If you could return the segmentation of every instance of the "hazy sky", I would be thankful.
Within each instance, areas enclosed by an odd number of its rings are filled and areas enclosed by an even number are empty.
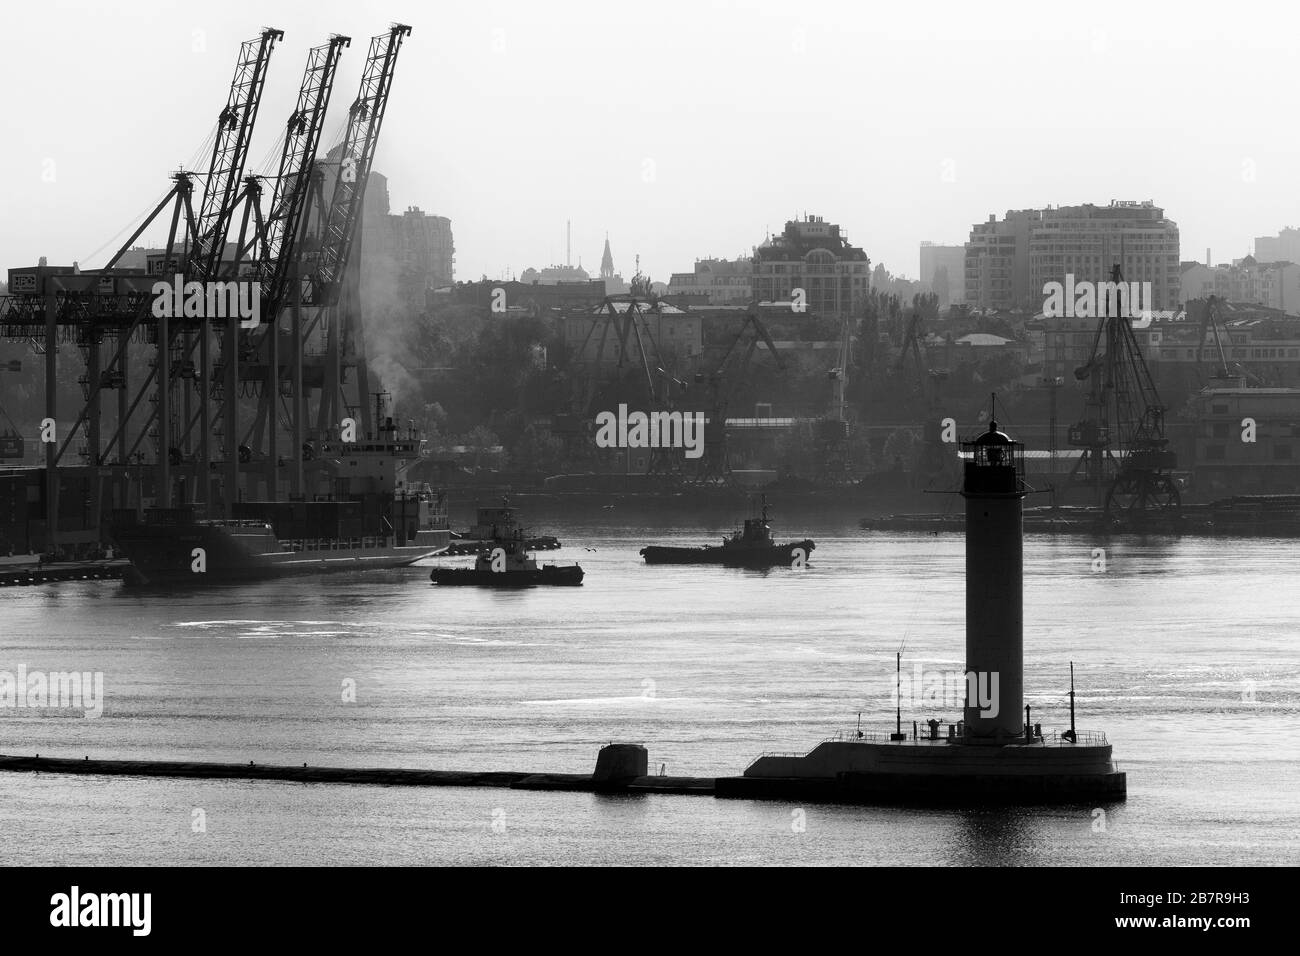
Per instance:
[[[396,19],[414,27],[401,52],[375,166],[389,177],[393,210],[413,205],[452,219],[460,280],[563,261],[565,220],[572,220],[574,259],[595,272],[607,230],[618,270],[630,277],[636,253],[651,278],[689,269],[697,256],[736,256],[805,211],[842,224],[853,241],[893,272],[917,277],[919,241],[964,243],[971,224],[1011,208],[1152,198],[1181,226],[1182,258],[1223,261],[1252,252],[1252,239],[1300,222],[1300,124],[1296,111],[1300,18],[1296,4],[980,3],[600,2],[237,2],[216,3],[6,3],[0,62],[6,105],[5,146],[0,155],[0,269],[48,260],[96,266],[116,247],[108,241],[165,192],[169,172],[192,157],[224,103],[239,44],[270,25],[286,32],[272,59],[251,161],[264,158],[292,108],[307,48],[338,31],[354,38],[341,63],[326,139],[338,133],[359,78],[368,39]]]

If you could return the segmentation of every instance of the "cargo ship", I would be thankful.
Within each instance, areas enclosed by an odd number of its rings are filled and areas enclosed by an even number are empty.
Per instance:
[[[419,458],[422,441],[412,432],[400,438],[391,418],[386,418],[374,440],[350,442],[329,439],[315,448],[313,467],[320,481],[331,485],[335,493],[280,501],[234,501],[229,517],[209,520],[196,507],[154,508],[114,515],[112,538],[132,564],[123,578],[129,585],[188,586],[261,579],[291,574],[401,567],[445,551],[450,539],[446,496],[426,485],[409,485],[404,474]]]
[[[580,565],[539,565],[531,553],[535,548],[507,501],[500,508],[479,508],[475,531],[481,535],[475,563],[472,568],[436,567],[430,573],[430,582],[442,586],[451,585],[512,588],[544,585],[573,586],[581,585],[585,574]]]
[[[758,568],[783,567],[804,567],[815,545],[811,539],[779,544],[772,539],[767,503],[764,497],[760,515],[746,519],[742,528],[716,546],[681,547],[671,546],[649,546],[639,551],[647,564],[714,564],[735,567]]]

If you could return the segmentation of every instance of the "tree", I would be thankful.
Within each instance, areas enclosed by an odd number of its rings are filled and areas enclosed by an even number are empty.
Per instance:
[[[912,296],[912,306],[914,310],[919,312],[924,319],[930,322],[937,321],[939,313],[939,296],[935,293],[919,293]]]
[[[938,264],[935,269],[931,283],[931,292],[937,296],[940,309],[947,309],[951,303],[950,286],[950,278],[946,265]]]
[[[473,468],[478,470],[484,457],[501,443],[495,432],[482,425],[476,425],[466,436],[464,443],[469,451],[473,456]]]
[[[530,426],[525,428],[519,440],[512,446],[510,456],[512,466],[518,470],[543,474],[554,474],[561,470],[564,448],[564,443],[554,436]]]
[[[889,467],[902,469],[912,459],[917,442],[917,436],[912,429],[900,428],[892,432],[886,440],[882,454],[884,461]]]

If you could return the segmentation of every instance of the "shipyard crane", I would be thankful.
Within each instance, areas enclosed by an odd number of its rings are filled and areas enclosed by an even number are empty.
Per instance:
[[[639,382],[634,391],[642,392],[647,411],[672,410],[676,398],[687,386],[669,371],[651,326],[652,319],[660,316],[661,304],[638,274],[629,293],[606,296],[585,335],[570,357],[587,368],[576,390],[577,421],[586,421],[601,409],[595,407],[602,399],[608,407],[617,403],[610,398],[619,398],[630,376]],[[682,468],[681,450],[652,448],[648,470],[649,474],[677,474]],[[582,454],[586,440],[585,433],[566,417],[564,434],[571,454]],[[617,347],[617,355],[612,367],[612,380],[603,385],[598,381],[612,333]],[[588,353],[594,338],[594,352]]]
[[[906,367],[909,355],[913,357],[917,391],[925,408],[922,430],[922,441],[915,467],[916,473],[927,488],[938,480],[951,476],[955,462],[955,446],[950,447],[942,439],[940,392],[942,384],[949,376],[948,370],[932,368],[929,359],[929,351],[925,345],[926,334],[922,314],[918,309],[914,309],[908,321],[897,360],[894,365],[894,373],[902,373]]]
[[[849,378],[849,369],[852,363],[852,340],[849,315],[845,315],[841,324],[836,366],[827,372],[827,379],[834,384],[829,414],[816,421],[819,471],[823,476],[841,478],[849,468],[849,443],[850,425],[847,415],[847,405],[846,396]]]
[[[355,407],[365,431],[369,432],[366,396],[369,390],[364,354],[363,326],[359,313],[359,255],[354,255],[355,237],[360,221],[360,212],[386,108],[397,59],[403,40],[412,33],[409,25],[393,24],[387,32],[371,38],[357,97],[350,106],[347,127],[338,151],[339,167],[328,206],[320,212],[319,244],[303,252],[303,307],[318,310],[307,334],[320,322],[327,321],[324,378],[318,417],[318,429],[322,434],[337,426],[345,409]],[[358,400],[350,407],[343,392],[344,372],[346,367],[355,368]],[[321,317],[325,313],[340,313],[328,321]]]
[[[1106,315],[1098,323],[1089,360],[1074,371],[1076,379],[1089,382],[1084,418],[1069,429],[1069,443],[1083,452],[1071,475],[1071,481],[1082,481],[1093,488],[1108,517],[1139,520],[1148,513],[1177,514],[1181,504],[1179,491],[1170,472],[1177,463],[1164,432],[1165,411],[1127,315]],[[1110,280],[1117,284],[1123,281],[1120,266],[1115,265]]]
[[[259,399],[257,414],[238,443],[239,451],[227,457],[228,480],[237,473],[241,453],[251,464],[262,466],[270,498],[275,501],[280,457],[277,445],[278,405],[281,399],[282,367],[280,321],[285,306],[298,306],[302,285],[297,281],[299,248],[303,237],[312,172],[342,50],[350,45],[350,37],[334,34],[326,43],[310,48],[295,106],[286,123],[285,136],[270,205],[264,215],[257,200],[261,192],[258,177],[249,177],[246,188],[253,201],[246,207],[237,262],[251,254],[254,276],[260,287],[262,325],[252,330],[228,329],[223,349],[221,378],[212,383],[212,394],[232,396],[223,403],[224,433],[239,436],[238,397],[245,380],[251,380]],[[292,494],[302,494],[305,416],[305,385],[302,364],[304,340],[300,309],[295,308],[285,361],[292,407],[287,410],[293,439],[290,456],[290,489]],[[254,237],[244,246],[250,212],[256,217]]]
[[[928,411],[937,410],[941,382],[947,379],[949,373],[947,369],[931,368],[928,349],[925,344],[926,334],[923,317],[919,311],[913,311],[910,317],[903,336],[899,354],[893,369],[896,373],[900,373],[905,369],[909,355],[913,357],[917,381],[917,391],[926,402]]]
[[[1223,300],[1211,294],[1206,301],[1200,324],[1200,343],[1204,342],[1208,333],[1212,331],[1217,345],[1219,364],[1210,377],[1211,383],[1217,378],[1221,384],[1244,385],[1263,387],[1268,384],[1265,378],[1235,362],[1229,365],[1222,340],[1227,337],[1226,328],[1223,324]],[[1201,349],[1197,349],[1197,369],[1201,373]]]
[[[1198,346],[1196,354],[1198,375],[1204,384],[1202,348],[1209,334],[1213,334],[1217,350],[1219,363],[1209,377],[1211,381],[1247,382],[1257,386],[1265,384],[1264,380],[1257,375],[1247,370],[1239,362],[1229,365],[1223,343],[1226,333],[1222,324],[1223,314],[1223,300],[1212,294],[1204,302],[1199,326]]]
[[[226,106],[218,116],[217,129],[202,201],[195,225],[195,239],[188,257],[187,268],[193,278],[202,279],[214,278],[220,271],[228,231],[238,200],[249,148],[258,112],[270,57],[275,43],[283,38],[283,30],[265,29],[259,37],[242,45]]]
[[[220,113],[199,211],[193,222],[193,236],[182,268],[163,270],[184,273],[188,281],[211,281],[222,276],[227,237],[238,206],[255,203],[256,191],[250,195],[243,189],[243,178],[271,55],[277,41],[283,39],[283,31],[267,28],[257,38],[242,44],[225,106]],[[156,405],[159,497],[162,507],[171,506],[171,469],[187,461],[191,449],[190,436],[198,423],[199,443],[195,493],[201,503],[208,503],[210,486],[212,417],[205,388],[210,380],[209,340],[213,331],[233,344],[239,324],[233,317],[224,320],[225,328],[211,328],[212,316],[194,323],[159,321]],[[230,429],[226,427],[223,454],[227,464],[225,500],[230,503],[236,497],[238,458]],[[172,376],[174,370],[184,386],[182,410],[183,429],[177,429],[173,445]],[[238,395],[231,393],[223,404],[233,407]],[[237,252],[230,267],[237,274],[240,260]],[[197,345],[201,354],[196,367],[191,358]]]
[[[727,442],[726,419],[729,406],[747,379],[754,355],[761,342],[772,355],[778,371],[785,371],[786,364],[768,330],[760,318],[756,299],[750,303],[740,328],[711,372],[698,374],[695,381],[707,386],[709,397],[709,411],[705,429],[704,453],[700,461],[700,478],[706,480],[725,479],[730,470]]]
[[[597,374],[606,353],[611,331],[616,338],[617,356],[614,366],[616,380],[620,379],[632,368],[644,382],[647,398],[653,406],[661,401],[660,391],[646,345],[654,349],[658,360],[657,346],[650,330],[648,316],[657,310],[659,302],[655,299],[634,292],[606,296],[585,336],[573,354],[578,361],[586,361],[587,349],[598,328],[600,332],[590,367],[592,372],[585,378],[579,398],[580,413],[592,414],[591,403],[596,400],[598,392]]]
[[[136,451],[146,438],[155,437],[159,506],[169,506],[172,496],[172,468],[182,462],[181,450],[173,444],[172,411],[173,372],[183,379],[202,380],[190,359],[195,347],[206,342],[201,322],[151,317],[152,283],[161,275],[184,272],[191,281],[213,278],[219,269],[245,163],[271,53],[284,32],[270,27],[242,45],[225,105],[218,115],[213,147],[199,213],[192,208],[193,174],[183,169],[171,175],[173,186],[99,271],[56,280],[62,291],[46,304],[47,383],[55,379],[51,343],[57,325],[74,325],[87,370],[82,379],[84,406],[57,449],[47,448],[47,476],[55,483],[54,470],[84,423],[87,427],[86,457],[94,469],[106,464],[109,454],[101,442],[101,392],[107,389],[118,391],[117,421],[106,448],[116,450],[116,462],[121,467],[136,459]],[[139,237],[170,207],[171,213],[167,241],[157,276],[118,275],[114,268]],[[129,398],[128,344],[143,325],[157,348],[157,359]],[[151,397],[153,407],[131,441],[129,425],[144,398]],[[107,363],[102,361],[101,346],[108,335],[116,336],[116,349]],[[193,424],[186,408],[187,427],[179,440],[185,444]],[[47,394],[47,410],[54,416],[54,395]],[[206,500],[207,480],[199,483],[200,500]],[[202,435],[204,466],[208,458],[206,436]],[[190,387],[184,392],[187,406],[194,397]],[[171,348],[174,338],[182,341],[177,351]]]
[[[1222,340],[1220,326],[1217,320],[1220,310],[1220,301],[1216,295],[1211,294],[1204,302],[1202,317],[1199,327],[1196,356],[1198,374],[1203,372],[1203,349],[1208,333],[1212,330],[1219,362],[1211,378],[1229,378],[1230,373]]]
[[[261,253],[258,259],[258,274],[263,283],[264,314],[275,315],[285,303],[300,240],[309,190],[310,173],[315,163],[320,136],[330,100],[341,50],[350,46],[351,38],[335,34],[327,42],[310,50],[295,108],[286,124],[286,136],[270,208],[265,218],[265,233]]]
[[[254,454],[240,438],[237,406],[241,384],[262,385],[264,407],[253,428],[269,427],[269,454],[258,437],[254,443],[273,497],[275,485],[275,407],[284,377],[293,385],[294,458],[301,464],[304,393],[320,387],[324,420],[342,399],[342,366],[361,346],[358,309],[344,310],[341,322],[324,322],[335,368],[314,366],[302,375],[303,344],[312,329],[302,330],[295,307],[290,357],[280,362],[280,312],[292,305],[313,309],[312,327],[346,295],[356,296],[358,215],[386,106],[397,52],[411,28],[399,24],[372,40],[359,94],[352,106],[329,203],[316,153],[339,52],[348,39],[337,37],[311,51],[297,106],[286,126],[285,145],[269,209],[262,214],[260,177],[244,175],[271,54],[284,33],[271,27],[241,45],[234,75],[217,120],[206,175],[178,169],[169,189],[100,270],[39,266],[21,272],[10,294],[0,299],[0,331],[27,340],[45,356],[46,411],[58,421],[56,359],[60,341],[74,341],[84,358],[83,403],[74,422],[46,447],[47,509],[58,514],[58,464],[79,436],[85,438],[80,450],[95,472],[92,512],[98,516],[101,482],[118,502],[149,493],[130,472],[155,458],[157,506],[168,507],[176,491],[172,478],[184,475],[199,505],[210,504],[214,468],[211,440],[219,429],[225,446],[225,501],[237,498],[241,467]],[[264,325],[251,333],[238,331],[229,317],[160,315],[153,311],[155,281],[169,274],[200,282],[239,278],[246,268],[259,286]],[[164,255],[150,259],[148,272],[118,266],[146,230],[160,222],[168,227]],[[147,367],[135,367],[130,342],[141,340],[145,335],[153,353]],[[221,381],[211,374],[210,342],[224,336]],[[301,269],[313,198],[318,239]],[[104,422],[103,392],[117,391],[117,415]],[[233,260],[225,252],[237,222],[240,230]],[[240,356],[261,367],[239,372]],[[142,446],[156,445],[157,456],[146,456]],[[193,196],[201,177],[202,197]]]

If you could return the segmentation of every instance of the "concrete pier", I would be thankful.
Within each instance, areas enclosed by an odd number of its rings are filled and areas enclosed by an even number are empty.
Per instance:
[[[832,778],[772,778],[742,777],[720,778],[716,781],[715,797],[852,804],[926,806],[1091,805],[1124,802],[1127,786],[1123,772],[1102,775],[1040,774],[1013,776],[998,774],[977,774],[961,775],[894,773],[848,773]]]
[[[504,771],[448,771],[395,768],[354,768],[180,761],[76,759],[72,758],[0,755],[0,771],[95,776],[241,780],[302,783],[306,784],[500,788],[527,791],[682,795],[745,799],[873,805],[999,805],[1097,803],[1119,802],[1125,799],[1125,774],[1117,772],[1095,774],[1063,762],[1050,773],[963,773],[842,771],[820,766],[793,771],[807,775],[705,777],[591,774]],[[769,773],[790,773],[793,769],[770,762],[776,758],[760,758]]]
[[[94,760],[53,757],[0,755],[0,772],[30,772],[87,775],[201,779],[232,779],[313,783],[437,787],[497,787],[524,790],[596,792],[655,793],[712,796],[714,791],[713,778],[638,775],[598,779],[596,774],[575,774],[498,771],[444,771],[391,768],[350,768],[173,761]]]
[[[802,800],[870,804],[957,805],[1057,804],[1119,802],[1126,799],[1126,775],[1114,766],[1110,746],[1099,736],[1072,743],[1058,738],[999,747],[973,746],[943,738],[895,741],[834,739],[825,741],[804,756],[766,755],[756,759],[741,777],[717,779],[715,796],[760,799]]]

